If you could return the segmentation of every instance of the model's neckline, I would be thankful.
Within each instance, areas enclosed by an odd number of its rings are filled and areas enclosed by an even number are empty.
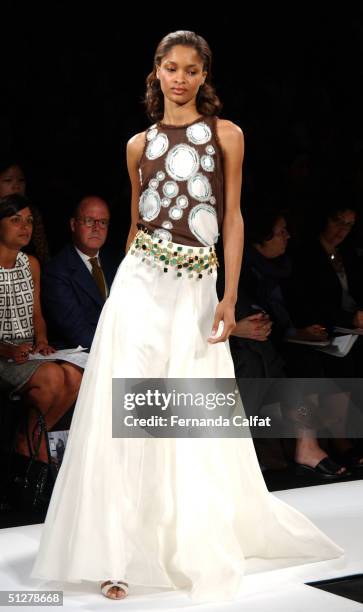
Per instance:
[[[191,122],[183,124],[178,125],[174,124],[169,124],[161,122],[162,121],[157,122],[157,125],[162,128],[180,129],[184,129],[190,126],[203,120],[205,120],[205,117],[201,115],[196,119]]]

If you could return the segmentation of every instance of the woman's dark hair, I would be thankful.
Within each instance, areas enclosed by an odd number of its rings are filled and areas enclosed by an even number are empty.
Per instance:
[[[28,206],[31,210],[34,219],[32,237],[30,243],[23,249],[27,254],[35,255],[42,265],[46,264],[49,260],[49,249],[42,216],[38,208],[29,202],[26,196],[18,194],[11,194],[0,199],[0,219],[16,214],[20,210]],[[17,166],[24,172],[22,164],[15,158],[0,159],[0,174],[12,167]]]
[[[0,199],[0,220],[6,217],[10,217],[17,214],[21,210],[27,207],[31,206],[27,197],[19,194],[12,194],[4,197]]]
[[[317,235],[321,234],[326,227],[329,220],[349,210],[353,212],[357,215],[356,206],[352,203],[344,201],[344,198],[339,201],[334,201],[329,204],[322,207],[319,214],[316,219],[315,224],[315,230],[314,234]]]
[[[309,240],[316,239],[323,232],[327,225],[329,220],[346,211],[350,210],[357,215],[358,211],[358,207],[353,197],[348,192],[342,193],[338,188],[335,193],[330,192],[326,193],[317,192],[312,195],[309,206],[305,208],[301,234],[304,238]]]
[[[17,158],[13,157],[9,157],[7,158],[0,158],[0,174],[1,174],[6,171],[15,166],[21,169],[23,173],[23,168],[22,164]]]
[[[181,30],[168,34],[161,40],[155,52],[153,69],[146,79],[146,92],[144,101],[148,115],[154,121],[158,121],[163,118],[164,110],[164,99],[159,80],[156,76],[157,69],[160,65],[163,58],[174,46],[179,45],[191,47],[197,52],[203,62],[203,69],[207,74],[204,84],[200,87],[196,100],[198,112],[202,115],[212,116],[217,114],[221,111],[222,105],[215,92],[212,82],[211,68],[212,62],[212,53],[208,44],[204,38],[191,31]]]
[[[274,228],[278,220],[282,218],[286,220],[287,214],[284,209],[260,209],[246,218],[246,235],[247,241],[251,244],[258,244],[262,245],[273,238],[274,234]]]

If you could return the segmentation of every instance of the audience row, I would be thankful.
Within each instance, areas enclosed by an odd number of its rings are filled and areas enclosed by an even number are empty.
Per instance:
[[[261,210],[247,224],[247,242],[240,280],[236,308],[236,327],[230,341],[237,379],[301,377],[305,378],[362,377],[362,341],[359,331],[363,326],[363,290],[360,258],[346,246],[346,240],[356,220],[356,212],[350,207],[338,206],[328,209],[315,238],[287,254],[289,238],[286,213],[273,209]],[[54,425],[76,400],[83,369],[72,364],[56,361],[39,362],[28,358],[36,352],[51,356],[56,348],[73,348],[80,345],[89,351],[100,314],[120,262],[109,256],[104,248],[110,222],[110,212],[107,203],[98,196],[88,195],[79,202],[70,219],[71,242],[50,260],[43,254],[49,251],[43,247],[42,274],[37,258],[29,251],[34,227],[38,227],[38,237],[44,233],[40,214],[25,196],[25,181],[20,166],[13,165],[0,172],[0,389],[12,398],[19,396],[43,413],[48,429]],[[333,462],[319,446],[316,435],[318,427],[317,416],[324,402],[335,408],[331,412],[345,414],[350,400],[348,387],[319,389],[320,402],[316,401],[317,387],[312,382],[300,388],[298,400],[295,391],[281,402],[282,409],[297,423],[298,441],[295,460],[301,465],[315,469],[318,464],[321,472],[336,476],[344,473],[345,468]],[[325,350],[329,341],[339,328],[346,328],[355,341],[343,357]],[[17,450],[26,455],[26,432],[19,432]],[[309,412],[309,419],[299,411],[302,403],[314,407]],[[341,432],[345,452],[352,446],[344,439],[344,425]],[[40,458],[45,460],[46,446],[41,448]],[[308,429],[310,434],[308,443],[302,432]],[[223,273],[218,280],[220,291],[223,284]],[[36,412],[30,425],[36,425]],[[34,244],[46,244],[45,240],[39,241]]]

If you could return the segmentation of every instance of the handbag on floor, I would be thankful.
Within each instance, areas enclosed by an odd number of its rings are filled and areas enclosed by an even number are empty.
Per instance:
[[[26,428],[28,448],[30,456],[26,456],[15,451],[14,446],[9,459],[7,484],[6,491],[6,497],[12,509],[45,512],[48,506],[52,492],[57,473],[57,469],[51,459],[49,444],[45,420],[43,415],[40,411],[36,409],[38,413],[37,421],[30,438],[28,423],[26,421]],[[43,435],[45,437],[47,450],[48,462],[38,460],[39,451]],[[34,439],[38,429],[36,446],[34,443]]]

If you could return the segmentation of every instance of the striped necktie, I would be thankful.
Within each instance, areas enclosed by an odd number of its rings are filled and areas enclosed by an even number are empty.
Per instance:
[[[102,270],[99,264],[98,259],[97,257],[93,257],[88,259],[92,267],[92,275],[104,300],[106,300],[107,294],[105,282]]]

